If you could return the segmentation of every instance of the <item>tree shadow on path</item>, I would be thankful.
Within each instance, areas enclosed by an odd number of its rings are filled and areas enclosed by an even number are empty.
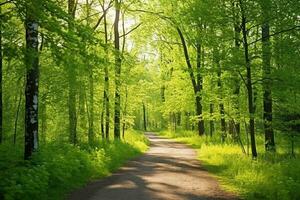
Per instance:
[[[196,158],[196,152],[185,145],[175,142],[171,140],[162,138],[151,133],[146,133],[151,143],[151,148],[146,154],[134,160],[130,161],[123,167],[111,176],[106,178],[89,184],[84,188],[76,191],[71,194],[68,199],[73,200],[161,200],[183,200],[216,199],[239,199],[234,195],[221,190],[217,181],[205,170],[199,164],[199,162]]]

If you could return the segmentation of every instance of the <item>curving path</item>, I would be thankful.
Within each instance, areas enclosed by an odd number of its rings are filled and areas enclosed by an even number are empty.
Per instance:
[[[186,200],[219,199],[238,199],[234,195],[221,190],[217,181],[206,171],[199,165],[199,162],[196,158],[196,152],[185,145],[158,136],[152,133],[146,133],[151,143],[151,148],[147,153],[140,157],[127,163],[127,165],[123,167],[111,176],[101,180],[88,184],[85,188],[75,191],[69,196],[68,200]]]

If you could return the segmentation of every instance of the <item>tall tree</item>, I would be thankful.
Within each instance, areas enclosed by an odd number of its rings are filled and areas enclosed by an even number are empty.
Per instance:
[[[95,135],[94,134],[94,85],[93,68],[94,68],[92,64],[90,63],[89,58],[87,58],[86,63],[88,70],[89,89],[89,110],[88,115],[89,113],[88,120],[88,140],[89,144],[93,144]],[[86,22],[88,27],[91,22],[90,18],[91,10],[91,3],[88,1],[90,0],[86,0]],[[86,50],[87,52],[88,50],[88,44],[85,44]]]
[[[263,72],[263,118],[264,122],[265,142],[265,147],[266,151],[275,151],[275,144],[273,127],[272,125],[273,121],[272,112],[273,112],[272,91],[271,86],[272,88],[271,65],[271,55],[270,32],[270,27],[269,23],[270,17],[271,0],[265,0],[261,2],[262,16],[263,20],[262,29],[262,50]]]
[[[198,132],[199,135],[203,135],[205,131],[204,125],[204,121],[202,115],[202,109],[203,111],[201,92],[203,88],[203,79],[201,76],[201,46],[200,41],[198,41],[196,46],[197,52],[197,73],[195,77],[195,75],[193,67],[191,63],[190,56],[188,50],[188,49],[185,38],[180,28],[178,27],[177,26],[177,31],[180,37],[181,43],[183,48],[185,59],[187,66],[189,74],[192,84],[194,90],[195,100],[195,108],[196,114],[198,118],[197,122]]]
[[[109,9],[113,3],[113,1],[110,1],[106,9],[105,6],[105,1],[102,2],[101,6],[103,13],[103,17],[104,25],[103,23],[104,28],[105,46],[105,62],[106,60],[104,67],[104,82],[103,101],[103,107],[101,115],[101,129],[103,138],[105,137],[108,141],[109,137],[110,125],[110,106],[109,87],[109,66],[108,41],[108,30],[107,17],[107,13]],[[104,125],[105,122],[105,127]]]
[[[246,70],[246,79],[245,83],[247,88],[248,104],[249,119],[250,133],[251,149],[252,153],[252,157],[255,158],[257,157],[256,143],[255,140],[255,122],[254,115],[255,109],[253,97],[253,87],[252,78],[251,59],[249,53],[248,34],[247,25],[246,6],[242,0],[239,0],[239,5],[241,12],[241,25],[243,40],[244,54]]]
[[[68,66],[68,72],[69,96],[68,108],[69,116],[69,139],[70,143],[75,144],[77,143],[77,125],[76,106],[76,73],[74,61],[70,61],[70,66]],[[73,28],[74,18],[75,20],[76,2],[73,0],[68,0],[68,13],[70,18],[69,27],[70,32]]]
[[[146,107],[144,102],[142,103],[143,111],[143,121],[144,131],[147,131],[147,124],[146,111]]]
[[[2,18],[0,21],[0,144],[2,143],[3,137],[3,103],[2,96],[3,96],[2,91],[3,85],[2,87],[3,66],[3,62],[2,45],[2,28],[3,30],[2,22]],[[0,5],[0,16],[2,13],[2,9]]]
[[[234,124],[235,133],[236,133],[234,137],[235,140],[239,137],[240,133],[240,102],[239,104],[240,89],[241,85],[240,84],[240,79],[238,78],[239,74],[239,69],[236,69],[234,75],[234,84],[235,86],[233,90],[233,94],[234,102],[233,101],[235,112],[236,112],[236,116],[234,116],[238,119],[235,119]],[[235,45],[234,48],[237,56],[240,49],[241,43],[240,32],[241,34],[240,20],[238,16],[237,4],[235,1],[233,4],[233,11],[234,31],[234,43]]]
[[[24,157],[26,160],[30,158],[33,151],[37,150],[38,146],[38,95],[39,73],[39,66],[38,43],[38,20],[34,14],[33,10],[37,4],[37,1],[33,0],[28,2],[27,1],[25,25],[26,33],[26,51],[25,55],[26,75],[25,98],[25,146]]]
[[[115,13],[114,32],[114,36],[115,56],[115,99],[114,124],[114,136],[116,139],[120,139],[121,123],[121,119],[120,121],[121,115],[121,66],[122,62],[120,52],[120,42],[119,27],[120,15],[121,3],[119,0],[115,0]]]
[[[219,109],[221,117],[221,133],[222,133],[221,137],[223,142],[225,141],[226,135],[226,128],[225,113],[225,109],[223,99],[223,94],[222,78],[222,67],[221,69],[219,50],[220,49],[216,48],[214,50],[214,61],[216,65],[217,69],[217,73],[218,81],[217,81],[219,97],[218,96],[219,104]]]

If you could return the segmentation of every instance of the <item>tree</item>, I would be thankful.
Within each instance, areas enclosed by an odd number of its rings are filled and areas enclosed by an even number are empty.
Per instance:
[[[0,25],[0,144],[2,143],[3,137],[3,100],[2,100],[3,95],[2,93],[3,89],[2,83],[3,69],[3,65],[2,42],[2,20],[1,18]],[[0,15],[2,15],[2,9],[0,5]]]
[[[269,26],[270,12],[271,2],[270,0],[266,0],[261,2],[262,15],[263,19],[262,30],[262,50],[263,72],[263,108],[264,112],[263,115],[264,124],[265,140],[265,147],[266,151],[275,151],[275,144],[273,126],[273,120],[272,113],[273,115],[272,97],[272,93],[271,86],[272,88],[271,65],[271,56],[270,33],[270,24]]]
[[[27,161],[31,156],[33,151],[37,150],[38,146],[38,95],[39,73],[39,66],[38,43],[38,27],[39,25],[37,21],[38,20],[34,14],[33,10],[35,5],[37,5],[37,1],[31,0],[27,5],[25,25],[26,33],[26,46],[25,63],[27,72],[26,73],[25,99],[26,103],[25,104],[25,146],[24,157]]]
[[[251,60],[249,54],[248,34],[247,27],[247,20],[246,11],[245,13],[246,6],[242,0],[239,0],[239,5],[241,12],[241,24],[243,43],[244,51],[244,55],[246,70],[246,80],[245,82],[247,90],[248,100],[249,123],[250,129],[250,135],[251,143],[252,157],[255,158],[257,157],[256,143],[255,140],[255,123],[254,114],[255,112],[253,98],[253,86],[252,79]]]
[[[70,66],[68,66],[68,75],[69,93],[68,102],[69,122],[69,137],[70,143],[75,144],[77,143],[77,125],[76,106],[76,74],[75,65],[74,61],[70,61]],[[68,0],[68,13],[70,17],[69,28],[70,31],[72,31],[74,25],[73,25],[75,17],[76,5],[75,1],[73,0]]]
[[[122,62],[120,52],[120,44],[119,25],[120,15],[121,3],[119,0],[115,0],[115,17],[114,28],[114,32],[115,58],[115,101],[114,122],[114,135],[116,139],[120,139],[121,123],[121,73],[121,66]]]
[[[202,83],[203,85],[203,80],[201,76],[200,69],[201,71],[201,45],[198,41],[196,48],[197,52],[197,71],[196,76],[195,78],[194,70],[191,63],[187,45],[183,34],[180,28],[178,27],[177,26],[177,31],[180,37],[181,42],[184,53],[186,63],[193,88],[195,97],[195,109],[198,120],[197,118],[198,135],[203,135],[205,131],[204,127],[204,123],[202,115],[202,103],[201,92],[203,88]]]
[[[104,24],[103,23],[104,28],[105,46],[105,57],[106,62],[104,64],[104,81],[103,100],[103,108],[101,116],[102,123],[101,121],[101,126],[103,137],[104,137],[108,140],[109,140],[110,120],[110,107],[109,88],[109,67],[108,69],[109,62],[108,46],[108,42],[107,17],[107,13],[110,7],[111,4],[112,6],[113,1],[111,1],[110,0],[109,5],[106,9],[104,3],[100,5],[102,6],[101,7],[103,12],[103,16]],[[105,131],[104,128],[104,120],[105,122]],[[105,121],[104,118],[104,113],[105,115]]]
[[[217,67],[217,73],[218,81],[217,81],[219,97],[219,109],[221,117],[221,132],[222,136],[221,137],[223,142],[225,141],[226,135],[226,126],[225,115],[225,111],[223,99],[223,94],[222,78],[222,70],[220,62],[220,54],[218,49],[216,47],[213,51],[214,57],[214,62]]]

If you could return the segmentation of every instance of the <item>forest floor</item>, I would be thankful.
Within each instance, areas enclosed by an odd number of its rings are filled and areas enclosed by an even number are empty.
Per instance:
[[[156,135],[152,133],[145,133],[151,142],[149,151],[145,154],[134,160],[130,161],[123,167],[111,176],[106,178],[89,184],[85,187],[75,191],[69,196],[69,200],[80,200],[84,199],[95,200],[173,200],[226,199],[239,199],[233,193],[226,192],[221,189],[217,180],[204,169],[202,167],[197,159],[197,155],[196,151],[183,144]]]

